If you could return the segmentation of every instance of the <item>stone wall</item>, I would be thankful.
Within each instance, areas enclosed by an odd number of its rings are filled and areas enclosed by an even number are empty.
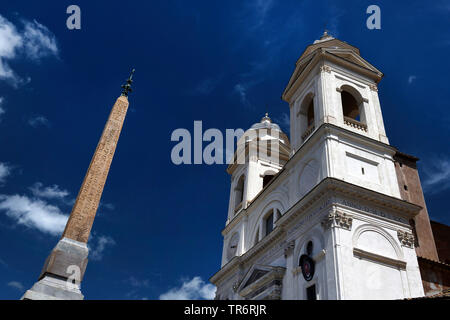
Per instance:
[[[394,156],[395,162],[395,166],[401,197],[404,200],[418,205],[423,208],[418,215],[414,219],[416,243],[415,244],[417,255],[421,257],[436,261],[439,261],[438,256],[427,209],[424,197],[416,164],[417,158],[399,152]]]

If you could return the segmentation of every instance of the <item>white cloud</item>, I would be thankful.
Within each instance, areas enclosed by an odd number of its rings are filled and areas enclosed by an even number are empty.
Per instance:
[[[0,260],[0,265],[1,265],[6,268],[9,266],[7,264],[4,260],[0,259]]]
[[[94,234],[92,234],[89,240],[88,247],[90,252],[89,257],[91,259],[97,261],[101,260],[103,258],[104,252],[106,248],[115,245],[115,243],[114,239],[108,236],[102,236],[104,235],[97,236]]]
[[[432,194],[437,193],[450,188],[450,160],[443,158],[435,158],[432,164],[425,168],[424,171],[426,177],[423,182],[423,188],[424,192]]]
[[[1,120],[2,113],[3,114],[6,112],[4,108],[3,109],[2,105],[4,102],[4,98],[2,97],[0,97],[0,122]]]
[[[171,289],[165,293],[160,295],[159,300],[200,300],[205,299],[210,300],[214,299],[215,295],[216,288],[214,285],[206,283],[198,276],[197,276],[188,281],[184,281],[181,287],[177,287]]]
[[[15,28],[15,26],[2,16],[0,14],[0,78],[15,80],[16,82],[17,78],[14,72],[9,66],[5,60],[11,59],[15,58],[18,50],[23,45],[22,38]]]
[[[49,56],[58,56],[58,48],[56,42],[55,36],[50,32],[48,28],[36,21],[37,20],[29,21],[23,20],[24,27],[23,36],[24,50],[26,55],[33,60],[38,60],[44,57]]]
[[[148,279],[141,280],[136,278],[132,276],[125,281],[133,287],[138,288],[145,287],[149,287],[149,283],[150,284]]]
[[[43,187],[43,184],[40,182],[36,182],[34,185],[29,188],[32,192],[34,196],[41,198],[54,199],[61,199],[70,194],[67,190],[63,190],[57,185]]]
[[[285,130],[286,130],[285,133],[288,133],[290,128],[290,120],[289,115],[285,112],[284,111],[278,119],[278,117],[274,119],[274,122],[278,124]]]
[[[35,20],[31,22],[23,19],[22,22],[23,27],[20,31],[16,26],[4,17],[0,15],[0,79],[8,80],[10,84],[16,87],[29,81],[29,78],[24,80],[13,71],[7,62],[19,56],[23,56],[33,61],[38,61],[42,58],[48,56],[58,56],[58,50],[55,36],[46,27]]]
[[[8,285],[8,286],[16,289],[23,292],[24,288],[23,284],[17,281],[12,281],[6,284]]]
[[[245,106],[252,106],[247,98],[247,85],[240,83],[239,83],[234,86],[234,92],[238,93],[238,94],[240,97],[241,103]]]
[[[29,125],[35,128],[39,127],[40,126],[50,127],[50,123],[48,119],[41,115],[40,115],[29,119],[28,121]]]
[[[248,26],[247,28],[252,31],[263,26],[265,24],[266,18],[270,10],[273,6],[273,0],[253,0],[248,2],[244,2],[244,15],[247,19],[243,19]]]
[[[7,176],[11,174],[12,168],[12,167],[4,163],[0,163],[0,185],[4,183],[6,179]]]
[[[417,79],[417,76],[413,75],[410,75],[408,78],[408,84],[410,84]]]
[[[26,196],[14,195],[0,195],[0,211],[5,212],[7,216],[14,220],[17,224],[22,225],[53,235],[60,235],[64,229],[68,218],[68,215],[63,214],[59,208],[53,205],[51,205],[40,199],[32,199]]]
[[[100,207],[103,207],[109,210],[114,210],[115,208],[114,204],[110,203],[104,203],[100,202]]]
[[[345,11],[339,8],[333,4],[328,7],[327,19],[328,23],[327,23],[326,27],[329,31],[329,34],[336,38],[339,36],[339,27],[341,19],[344,14]]]

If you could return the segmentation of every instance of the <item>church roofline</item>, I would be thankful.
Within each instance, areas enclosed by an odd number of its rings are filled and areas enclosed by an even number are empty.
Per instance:
[[[412,155],[410,155],[406,153],[401,152],[397,150],[396,154],[394,155],[397,157],[405,158],[411,161],[416,162],[420,160],[419,158]]]
[[[327,48],[328,46],[327,47],[328,42],[335,42],[344,44],[344,48],[346,47],[353,50],[354,51],[360,56],[360,52],[359,48],[350,44],[345,41],[332,37],[334,38],[332,38],[328,40],[310,44],[304,50],[297,61],[297,62],[302,59],[305,54],[307,55],[308,54],[316,50],[317,49],[323,48]]]
[[[295,68],[282,94],[282,99],[289,103],[296,90],[314,67],[321,63],[324,64],[327,60],[334,63],[343,65],[350,69],[361,73],[371,79],[376,83],[380,82],[384,75],[383,73],[359,55],[354,55],[359,59],[375,70],[371,70],[371,69],[339,56],[327,50],[328,49],[319,47],[310,53],[313,57],[307,59],[306,66],[298,73],[299,65],[296,64]]]

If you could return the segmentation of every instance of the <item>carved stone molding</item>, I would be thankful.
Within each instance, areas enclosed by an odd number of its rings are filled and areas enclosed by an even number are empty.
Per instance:
[[[321,72],[326,72],[331,73],[331,67],[326,65],[324,65],[320,67]]]
[[[353,218],[351,216],[341,212],[336,212],[335,215],[335,220],[338,226],[345,229],[350,230],[351,230]]]
[[[333,226],[339,227],[347,230],[351,230],[353,218],[348,214],[341,212],[337,211],[331,213],[326,217],[322,220],[321,224],[324,229],[327,229]]]
[[[408,247],[410,248],[414,248],[414,235],[411,233],[398,230],[397,233],[398,238],[402,246]]]
[[[286,259],[291,253],[292,255],[293,250],[295,246],[295,241],[293,240],[289,242],[284,249],[284,255]]]
[[[369,88],[373,91],[378,92],[378,89],[376,85],[369,85]]]

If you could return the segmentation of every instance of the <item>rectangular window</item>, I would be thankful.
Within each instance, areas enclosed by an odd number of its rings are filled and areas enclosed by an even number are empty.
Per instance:
[[[268,235],[273,229],[273,213],[272,213],[266,218],[265,222],[266,226],[266,235]]]
[[[316,286],[314,285],[311,286],[306,289],[307,296],[307,300],[317,300],[316,290]]]

